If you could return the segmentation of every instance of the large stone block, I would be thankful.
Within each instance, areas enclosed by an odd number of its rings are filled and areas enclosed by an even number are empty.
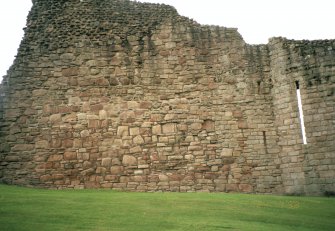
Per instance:
[[[129,136],[129,127],[127,126],[119,126],[117,130],[117,136],[121,137],[128,136]]]
[[[49,147],[49,142],[46,140],[40,140],[42,141],[37,141],[35,144],[35,148],[38,149],[48,149]]]
[[[64,155],[64,160],[76,160],[77,158],[77,153],[75,152],[65,152]]]
[[[221,156],[224,157],[229,157],[233,156],[233,149],[227,148],[223,148],[221,152]]]
[[[124,155],[122,160],[122,164],[126,166],[132,166],[137,165],[137,158],[133,156],[128,155]]]
[[[32,144],[16,144],[15,146],[11,148],[11,151],[16,152],[27,151],[31,151],[33,150],[35,146]]]
[[[168,134],[175,133],[176,131],[176,124],[174,123],[168,123],[163,125],[162,126],[162,130],[164,134]]]
[[[62,70],[62,72],[63,76],[67,77],[72,76],[77,76],[79,73],[79,68],[77,67],[70,67],[72,68],[67,68]]]
[[[109,167],[111,165],[112,159],[110,158],[103,158],[101,162],[101,165],[105,167]]]

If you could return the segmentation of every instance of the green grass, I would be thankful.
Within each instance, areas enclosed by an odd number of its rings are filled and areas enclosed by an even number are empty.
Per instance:
[[[291,197],[285,196],[203,193],[132,193],[103,190],[66,190],[60,191],[24,188],[12,186],[0,185],[0,230],[107,230],[130,231],[143,230],[147,231],[180,230],[185,231],[204,230],[208,231],[219,230],[255,230],[259,231],[292,230],[296,231],[303,230],[335,230],[335,198],[313,197]]]

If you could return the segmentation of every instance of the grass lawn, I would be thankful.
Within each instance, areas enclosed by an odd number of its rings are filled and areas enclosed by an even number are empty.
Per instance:
[[[254,230],[259,231],[264,230],[268,231],[309,230],[335,230],[335,198],[313,197],[297,197],[262,195],[227,194],[219,193],[137,193],[119,192],[108,190],[66,190],[60,191],[24,188],[13,186],[0,185],[0,230],[104,230],[133,231],[142,230],[149,231],[178,230],[183,231],[206,230]]]

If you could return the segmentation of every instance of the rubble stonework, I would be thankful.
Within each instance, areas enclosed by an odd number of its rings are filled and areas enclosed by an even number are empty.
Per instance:
[[[235,28],[201,25],[187,18],[178,15],[175,9],[167,5],[151,4],[120,0],[45,0],[35,1],[28,18],[24,37],[13,65],[0,86],[0,181],[4,183],[50,188],[108,188],[133,191],[168,191],[189,192],[193,191],[295,194],[319,194],[335,191],[335,40],[305,41],[296,41],[279,38],[270,39],[268,45],[247,45]],[[299,81],[302,97],[308,145],[302,142],[295,82]]]

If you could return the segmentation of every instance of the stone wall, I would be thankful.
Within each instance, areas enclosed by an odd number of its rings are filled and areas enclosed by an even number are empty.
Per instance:
[[[335,63],[334,54],[335,44],[335,40],[315,41],[294,41],[278,38],[270,41],[271,56],[272,60],[272,75],[274,80],[274,88],[273,93],[274,101],[274,112],[276,116],[276,125],[278,128],[279,140],[278,144],[282,150],[280,154],[281,159],[282,179],[285,193],[304,193],[317,194],[321,192],[334,191],[335,161],[335,86],[334,67]],[[303,145],[302,142],[296,91],[296,82],[299,82],[302,100],[307,140],[307,145]]]
[[[1,84],[0,109],[0,180],[5,183],[51,188],[107,188],[136,191],[197,191],[318,194],[328,191],[335,191],[334,172],[335,161],[334,128],[334,41],[291,41],[281,38],[271,39],[268,45],[251,46],[245,43],[236,29],[213,26],[202,26],[187,18],[178,15],[175,9],[169,6],[117,0],[51,1],[36,1],[27,19],[27,27],[16,60]],[[308,144],[302,145],[295,88],[295,80],[300,82],[304,107]]]

